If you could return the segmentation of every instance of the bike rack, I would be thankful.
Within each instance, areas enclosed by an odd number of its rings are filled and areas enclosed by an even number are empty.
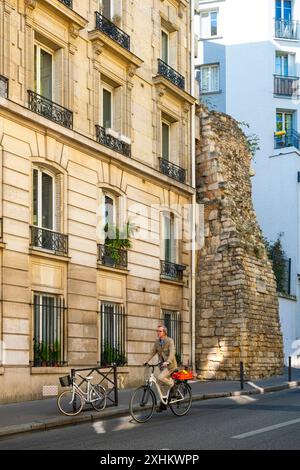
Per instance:
[[[117,372],[117,368],[116,364],[111,366],[105,367],[98,368],[100,367],[91,368],[77,369],[71,369],[71,373],[72,381],[75,377],[76,372],[80,373],[81,372],[88,372],[87,376],[94,374],[92,373],[97,373],[101,380],[97,383],[100,385],[105,381],[112,385],[107,391],[106,398],[111,402],[111,406],[118,406],[119,403],[118,398],[118,393]],[[87,383],[87,379],[83,378],[80,383],[76,384],[81,387],[83,383]],[[111,374],[114,377],[111,380]],[[113,395],[113,398],[110,396]]]

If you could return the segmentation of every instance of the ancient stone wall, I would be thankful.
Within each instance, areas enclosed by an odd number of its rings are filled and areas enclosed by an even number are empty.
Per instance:
[[[197,172],[198,202],[204,205],[205,221],[205,246],[199,251],[197,284],[196,349],[196,361],[200,377],[212,379],[233,379],[238,377],[240,361],[244,362],[247,376],[252,379],[281,373],[283,365],[283,346],[281,333],[275,280],[271,265],[268,259],[261,230],[258,225],[252,203],[250,174],[251,156],[246,138],[236,122],[229,116],[202,109],[199,115],[201,132],[197,147]]]

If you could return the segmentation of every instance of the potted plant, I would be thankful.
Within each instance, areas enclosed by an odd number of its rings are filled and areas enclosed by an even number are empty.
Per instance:
[[[127,250],[132,247],[132,243],[130,239],[134,229],[128,221],[123,230],[120,230],[117,226],[107,224],[104,229],[106,234],[105,245],[105,253],[103,261],[105,265],[110,265],[110,266],[122,264],[122,250]]]
[[[124,354],[119,351],[119,349],[111,345],[110,341],[106,341],[104,345],[104,348],[102,352],[102,358],[101,362],[103,366],[110,366],[114,364],[118,366],[122,366],[126,364],[126,358]]]

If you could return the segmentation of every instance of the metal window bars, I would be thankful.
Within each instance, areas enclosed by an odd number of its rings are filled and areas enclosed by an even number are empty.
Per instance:
[[[96,29],[101,31],[116,42],[121,46],[129,51],[130,51],[130,36],[127,34],[99,12],[95,12],[96,22]]]
[[[68,253],[68,236],[63,234],[46,229],[34,226],[30,226],[31,234],[31,246],[37,248],[48,250],[56,253],[62,255],[66,256]]]
[[[126,315],[124,306],[116,303],[102,303],[100,313],[101,337],[101,349],[100,366],[110,366],[112,365],[123,366],[127,363],[126,354]]]
[[[183,90],[185,89],[185,79],[182,75],[169,65],[161,59],[158,59],[158,73],[164,77],[178,87]]]
[[[30,110],[60,125],[69,129],[73,129],[73,112],[50,100],[28,89],[28,106]]]

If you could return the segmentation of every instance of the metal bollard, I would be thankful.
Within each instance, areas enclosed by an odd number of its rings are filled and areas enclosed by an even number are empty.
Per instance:
[[[292,380],[292,358],[293,357],[289,356],[289,360],[288,373],[288,381],[291,382]]]
[[[240,382],[241,390],[244,390],[244,363],[242,362],[240,362]]]

